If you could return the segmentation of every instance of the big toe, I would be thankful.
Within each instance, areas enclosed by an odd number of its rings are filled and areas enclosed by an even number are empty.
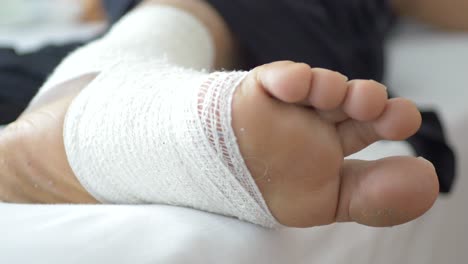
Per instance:
[[[435,202],[439,192],[439,186],[434,166],[429,162],[421,158],[403,157],[393,157],[375,161],[366,161],[350,160],[346,161],[343,170],[340,198],[337,214],[337,221],[353,221],[364,225],[381,227],[402,224],[417,218],[429,210]]]

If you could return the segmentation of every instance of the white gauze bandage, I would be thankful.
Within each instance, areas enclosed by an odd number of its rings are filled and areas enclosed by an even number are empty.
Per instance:
[[[63,84],[87,75],[97,74],[120,62],[137,59],[144,60],[150,58],[161,58],[171,64],[198,70],[210,70],[213,66],[215,56],[214,52],[215,48],[209,32],[205,26],[198,20],[184,11],[168,6],[152,4],[137,8],[125,16],[117,23],[111,29],[105,36],[90,43],[78,49],[65,58],[46,82],[41,88],[36,96],[31,102],[28,111],[32,110],[43,104],[54,100],[58,97],[77,92],[75,88]]]
[[[190,34],[171,34],[171,30],[182,31],[180,20],[187,17],[186,13],[172,9],[173,17],[160,26],[155,18],[153,24],[143,25],[147,30],[162,31],[151,37],[165,36],[158,41],[152,40],[154,52],[143,56],[137,53],[139,49],[146,49],[145,34],[129,36],[135,42],[128,47],[135,55],[122,55],[125,59],[115,61],[100,69],[100,73],[74,100],[67,113],[64,126],[64,140],[69,163],[80,182],[96,199],[106,203],[123,203],[127,204],[158,203],[189,207],[234,217],[267,227],[274,227],[279,225],[270,212],[241,155],[231,123],[231,103],[235,89],[245,76],[246,72],[218,72],[210,74],[195,69],[210,68],[211,65],[192,65],[185,63],[186,57],[199,56],[199,52],[213,47],[211,42],[204,47],[194,47]],[[121,22],[106,39],[112,43],[112,37],[126,41],[124,33],[132,28],[131,24],[141,20],[145,16],[133,16]],[[194,27],[204,27],[201,23],[192,18],[194,24],[189,26],[191,33]],[[179,44],[185,48],[174,49]],[[184,50],[183,55],[177,54],[180,50]]]

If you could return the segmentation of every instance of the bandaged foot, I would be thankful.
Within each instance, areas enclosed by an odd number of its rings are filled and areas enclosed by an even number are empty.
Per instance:
[[[390,158],[373,162],[345,161],[344,157],[362,149],[379,139],[400,140],[412,135],[419,127],[420,117],[416,107],[405,99],[388,100],[385,86],[372,81],[349,81],[338,73],[290,62],[279,62],[257,68],[250,72],[219,72],[210,74],[172,67],[158,61],[117,66],[97,77],[77,98],[69,109],[64,128],[65,144],[71,167],[84,187],[100,201],[110,203],[161,203],[189,207],[235,217],[268,227],[283,225],[303,227],[327,224],[337,221],[352,221],[375,226],[404,223],[420,215],[431,207],[439,190],[433,166],[425,160],[407,157]]]

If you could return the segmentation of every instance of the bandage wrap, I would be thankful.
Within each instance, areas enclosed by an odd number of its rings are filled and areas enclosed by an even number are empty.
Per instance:
[[[76,66],[76,62],[92,61],[92,71],[98,71],[99,75],[78,95],[68,110],[64,126],[64,142],[69,163],[80,182],[96,199],[106,203],[121,203],[128,204],[157,203],[184,206],[234,217],[268,227],[278,226],[249,172],[241,155],[231,123],[231,103],[235,89],[248,73],[242,72],[218,72],[210,74],[199,70],[211,68],[213,57],[213,46],[203,26],[198,22],[190,21],[183,12],[172,9],[164,25],[160,25],[167,8],[158,7],[137,11],[122,21],[101,42],[83,48],[66,60],[57,70],[50,82],[67,79],[86,72],[86,67]],[[191,43],[192,47],[185,46],[192,55],[183,53],[181,48],[170,48],[170,43]],[[177,34],[166,33],[175,25],[184,26],[184,18],[186,23],[185,29],[177,28]],[[125,34],[129,29],[140,26],[139,33]],[[203,36],[192,37],[188,32],[185,36],[182,31],[197,32]],[[147,34],[146,31],[154,31],[154,27],[160,27],[160,33]],[[150,19],[159,14],[159,21]],[[185,58],[193,55],[199,59]],[[145,41],[149,35],[153,39]],[[94,56],[101,56],[98,61]],[[200,40],[194,42],[191,38]]]
[[[204,74],[156,63],[140,63],[134,66],[120,65],[102,74],[78,96],[70,108],[65,123],[65,144],[69,161],[75,173],[85,188],[99,200],[112,203],[160,203],[184,206],[235,217],[269,227],[275,226],[275,222],[261,196],[241,156],[231,124],[231,101],[234,90],[246,74],[241,72]]]
[[[136,59],[145,60],[149,58],[160,58],[171,64],[198,70],[211,70],[214,60],[214,45],[209,32],[205,26],[190,14],[168,6],[161,6],[149,5],[143,8],[138,8],[125,16],[102,38],[92,42],[80,48],[69,55],[54,72],[40,90],[29,106],[29,110],[39,107],[40,102],[48,101],[49,94],[61,96],[66,95],[61,91],[52,91],[57,85],[72,79],[88,74],[101,72],[118,63]]]

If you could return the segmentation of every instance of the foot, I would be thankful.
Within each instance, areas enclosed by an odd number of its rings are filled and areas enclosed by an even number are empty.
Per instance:
[[[406,99],[388,99],[386,87],[374,81],[362,80],[348,81],[346,77],[338,73],[322,69],[311,69],[308,65],[289,62],[277,62],[254,69],[235,92],[233,104],[233,126],[244,159],[272,213],[281,224],[296,227],[305,227],[329,224],[338,221],[352,221],[371,226],[389,226],[404,223],[420,216],[432,206],[438,194],[438,183],[434,167],[426,160],[410,157],[395,157],[374,161],[344,160],[345,157],[358,151],[379,140],[402,140],[414,134],[420,126],[421,118],[416,106]]]
[[[300,227],[323,225],[339,221],[351,221],[374,226],[386,226],[400,224],[418,217],[430,208],[438,194],[437,178],[432,164],[420,159],[407,157],[395,157],[372,162],[344,160],[344,157],[366,147],[373,142],[381,139],[400,140],[412,135],[420,126],[420,116],[414,105],[405,99],[387,100],[386,90],[382,85],[372,81],[348,81],[341,74],[320,69],[311,69],[307,65],[288,62],[278,62],[255,69],[244,81],[236,92],[233,104],[233,125],[241,151],[248,167],[274,216],[284,225]],[[96,202],[78,182],[68,164],[64,149],[62,135],[63,119],[72,98],[65,98],[25,115],[0,134],[0,200],[11,202],[36,203],[92,203]]]

